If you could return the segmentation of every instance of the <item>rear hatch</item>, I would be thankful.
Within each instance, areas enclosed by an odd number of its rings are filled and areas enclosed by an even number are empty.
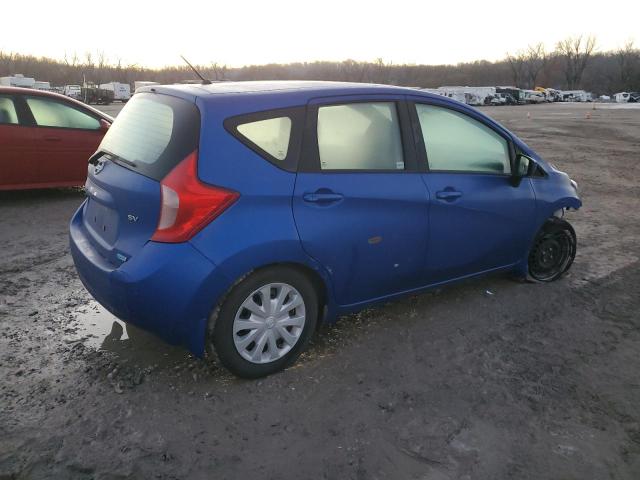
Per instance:
[[[96,153],[90,160],[86,185],[87,200],[83,217],[83,224],[90,240],[98,252],[114,266],[118,266],[132,257],[150,240],[157,228],[161,209],[161,180],[177,165],[198,149],[201,114],[194,103],[172,96],[154,93],[138,93],[126,104],[105,136]]]

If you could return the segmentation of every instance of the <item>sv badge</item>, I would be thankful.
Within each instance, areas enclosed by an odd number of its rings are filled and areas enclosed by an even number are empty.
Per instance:
[[[130,223],[134,223],[138,221],[139,217],[140,216],[131,215],[133,214],[128,214],[127,216],[128,220]]]

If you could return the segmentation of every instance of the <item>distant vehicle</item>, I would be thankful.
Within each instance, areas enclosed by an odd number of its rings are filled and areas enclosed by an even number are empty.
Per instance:
[[[497,93],[493,95],[488,97],[487,98],[486,102],[491,105],[497,106],[502,105],[516,105],[517,101],[513,97],[511,94],[505,93]]]
[[[114,93],[113,100],[116,101],[127,102],[131,97],[131,90],[130,85],[126,83],[116,82],[108,82],[110,83],[100,84],[99,88],[112,91]]]
[[[51,87],[50,82],[42,81],[35,81],[33,86],[32,88],[40,90],[50,91]]]
[[[631,92],[629,96],[628,103],[640,103],[640,92]]]
[[[553,102],[560,101],[562,91],[557,90],[552,88],[536,87],[534,91],[540,92],[545,98],[547,102]]]
[[[6,87],[0,87],[0,171],[0,190],[79,186],[86,181],[88,159],[96,150],[113,119],[95,109],[62,95],[33,89]]]
[[[409,294],[489,272],[514,272],[545,283],[559,278],[571,267],[576,251],[576,233],[560,213],[581,207],[576,182],[546,162],[509,131],[475,109],[443,97],[407,88],[332,82],[231,82],[207,85],[157,86],[139,91],[124,107],[91,160],[86,186],[87,198],[70,221],[70,248],[79,277],[92,295],[114,315],[154,332],[170,342],[186,345],[198,357],[210,350],[236,375],[253,378],[271,374],[295,362],[320,321]]]
[[[626,103],[628,102],[630,97],[630,93],[626,92],[622,92],[614,94],[614,98],[617,103]]]
[[[501,93],[510,95],[514,99],[517,104],[522,104],[526,103],[523,90],[515,87],[502,86],[500,87],[495,87],[496,93]]]
[[[507,103],[507,99],[505,95],[504,94],[496,93],[496,94],[488,96],[485,100],[485,104],[493,105],[494,106],[506,105]]]
[[[10,76],[0,77],[0,86],[22,87],[25,88],[33,88],[35,83],[35,79],[30,77],[26,77],[22,74],[15,74],[17,75]]]
[[[562,91],[563,97],[565,101],[584,102],[592,102],[593,100],[592,94],[583,90],[568,90],[570,91],[564,90],[566,91]]]
[[[524,90],[524,96],[526,103],[533,104],[543,103],[546,102],[546,96],[541,92],[533,90]]]
[[[88,85],[81,88],[81,96],[80,100],[88,104],[95,104],[108,105],[113,102],[114,98],[114,93],[112,90],[104,89],[98,87],[94,85]]]
[[[457,86],[442,86],[437,88],[451,98],[459,98],[464,95],[463,103],[474,106],[485,105],[487,97],[495,95],[496,91],[495,87],[458,86]]]
[[[65,85],[64,87],[63,94],[71,98],[73,98],[77,100],[81,100],[82,96],[82,87],[79,85],[74,85]]]

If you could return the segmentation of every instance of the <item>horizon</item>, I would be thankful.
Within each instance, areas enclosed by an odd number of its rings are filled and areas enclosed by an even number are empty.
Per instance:
[[[639,44],[637,19],[640,15],[640,3],[631,6],[620,0],[609,1],[606,13],[616,19],[603,21],[601,13],[586,9],[581,1],[571,0],[551,12],[530,7],[516,6],[497,0],[487,0],[480,9],[475,3],[466,0],[443,14],[426,5],[403,0],[394,3],[396,14],[383,3],[352,2],[345,4],[335,0],[326,0],[322,9],[308,13],[299,11],[299,3],[285,0],[239,6],[200,4],[180,11],[149,7],[120,0],[98,6],[74,0],[66,2],[64,11],[49,2],[36,0],[33,4],[39,14],[30,24],[30,34],[25,36],[22,21],[4,24],[0,50],[62,61],[75,53],[82,62],[87,51],[95,56],[102,52],[109,64],[135,65],[155,70],[182,65],[179,55],[184,55],[191,63],[203,66],[215,63],[232,68],[273,64],[356,61],[373,62],[380,57],[385,63],[400,65],[454,65],[479,61],[495,62],[530,45],[542,43],[548,52],[553,51],[558,41],[574,36],[596,36],[598,52],[614,51],[630,41]],[[108,25],[97,29],[86,19],[101,15],[114,25],[113,36]],[[18,17],[22,8],[15,3],[3,7],[7,18]]]

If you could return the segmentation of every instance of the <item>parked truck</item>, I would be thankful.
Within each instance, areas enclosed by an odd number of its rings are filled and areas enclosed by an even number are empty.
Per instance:
[[[116,101],[127,102],[131,97],[131,89],[129,84],[125,83],[117,82],[113,81],[111,82],[98,85],[100,89],[108,90],[113,92],[113,100]]]
[[[99,104],[108,105],[113,102],[114,98],[114,92],[110,90],[106,89],[102,89],[95,85],[88,85],[81,88],[81,101],[82,101],[88,104]]]
[[[81,100],[82,94],[82,87],[79,85],[72,84],[68,85],[65,85],[63,90],[63,94],[72,98],[79,100]]]

